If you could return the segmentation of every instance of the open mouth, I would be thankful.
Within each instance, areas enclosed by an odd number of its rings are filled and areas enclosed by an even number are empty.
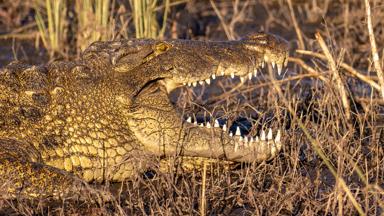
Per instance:
[[[222,135],[227,137],[233,141],[233,152],[240,154],[245,151],[264,152],[270,151],[270,160],[282,147],[282,131],[280,127],[272,126],[271,119],[264,115],[257,114],[258,118],[257,120],[252,117],[248,117],[232,115],[228,115],[221,110],[214,107],[210,107],[214,110],[208,113],[200,111],[210,109],[203,104],[198,107],[197,111],[186,107],[180,116],[187,128],[196,127],[205,130],[210,130],[221,131]],[[268,74],[267,70],[272,70],[273,74],[281,75],[285,66],[287,66],[288,60],[288,52],[284,46],[283,48],[271,50],[266,48],[263,53],[254,58],[244,57],[249,61],[249,65],[243,62],[239,63],[233,60],[231,64],[219,63],[216,67],[212,67],[207,71],[215,71],[212,73],[201,73],[196,76],[192,73],[172,79],[164,79],[162,83],[167,86],[168,92],[172,92],[175,88],[184,89],[193,94],[193,92],[204,90],[205,94],[209,95],[213,92],[217,92],[218,86],[217,84],[226,79],[235,84],[243,85],[247,84],[251,85],[263,75]],[[279,43],[284,44],[284,42],[279,41]],[[192,101],[191,105],[196,104]],[[273,38],[275,41],[279,38]],[[252,114],[248,116],[256,116]],[[277,43],[274,44],[278,47]]]
[[[250,117],[245,117],[225,114],[222,110],[213,108],[214,111],[208,112],[202,110],[210,109],[203,105],[199,105],[197,110],[190,107],[185,108],[181,115],[186,127],[197,127],[205,130],[220,129],[225,136],[229,136],[234,142],[234,146],[233,150],[235,153],[244,150],[258,148],[262,153],[263,150],[271,149],[271,156],[282,149],[282,129],[271,124],[274,118],[264,114],[251,114]],[[249,73],[245,76],[239,76],[232,72],[228,74],[224,71],[222,71],[218,74],[214,74],[209,78],[202,80],[192,82],[184,83],[181,88],[177,88],[178,92],[185,90],[193,95],[200,94],[201,96],[202,90],[209,98],[212,92],[218,93],[219,83],[225,80],[230,80],[233,86],[238,84],[243,85],[247,84],[254,85],[256,80],[259,79],[261,74],[265,74],[268,69],[266,66],[269,62],[272,70],[280,76],[285,63],[277,65],[276,63],[263,61],[254,71]],[[189,105],[196,103],[190,100]]]

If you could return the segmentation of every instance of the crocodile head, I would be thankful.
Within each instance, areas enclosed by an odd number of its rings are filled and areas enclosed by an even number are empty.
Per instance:
[[[83,56],[84,60],[91,59],[95,50],[99,58],[101,51],[108,57],[103,59],[113,72],[115,80],[118,80],[115,87],[121,90],[115,95],[124,119],[129,128],[134,134],[143,149],[159,156],[176,155],[209,158],[220,158],[230,161],[247,162],[267,160],[275,156],[281,148],[281,130],[262,130],[258,136],[241,136],[239,129],[232,132],[228,130],[228,125],[213,118],[204,125],[198,124],[189,117],[185,117],[170,101],[169,93],[180,86],[192,87],[206,83],[210,84],[211,80],[223,76],[240,77],[241,82],[251,78],[266,64],[270,63],[276,70],[280,74],[283,67],[287,64],[288,50],[286,41],[274,35],[262,33],[255,33],[239,40],[218,42],[212,41],[160,40],[147,39],[123,41],[107,43],[103,42],[95,43],[86,50]]]

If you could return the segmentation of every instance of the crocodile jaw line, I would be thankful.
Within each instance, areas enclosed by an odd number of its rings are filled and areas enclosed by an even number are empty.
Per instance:
[[[222,69],[214,73],[209,76],[199,80],[190,80],[182,82],[177,78],[166,78],[160,79],[160,82],[166,87],[168,94],[177,88],[185,86],[191,87],[195,87],[199,85],[210,85],[212,81],[219,77],[227,76],[233,79],[238,77],[242,83],[246,82],[247,80],[251,81],[252,79],[257,77],[257,76],[266,65],[266,64],[270,63],[273,69],[277,70],[278,75],[280,75],[285,65],[287,65],[288,57],[284,55],[283,57],[276,55],[270,54],[266,54],[261,62],[258,66],[254,66],[252,70],[249,70],[245,72],[241,70],[236,70],[235,67],[231,68]]]
[[[210,84],[213,79],[222,76],[238,77],[242,83],[253,78],[251,77],[256,77],[259,72],[269,64],[280,75],[282,72],[283,68],[287,66],[289,52],[287,42],[283,39],[277,36],[261,33],[250,35],[237,41],[221,42],[209,42],[212,46],[210,50],[198,52],[196,54],[186,53],[183,57],[179,56],[178,63],[173,63],[171,71],[172,76],[167,81],[168,89],[170,90],[183,85],[196,87],[197,85]],[[189,64],[194,66],[185,66]],[[200,58],[202,60],[199,64]]]

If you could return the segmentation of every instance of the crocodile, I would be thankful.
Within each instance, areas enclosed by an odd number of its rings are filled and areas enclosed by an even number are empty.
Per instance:
[[[239,130],[230,131],[228,125],[213,118],[204,125],[189,117],[185,117],[169,98],[169,94],[177,88],[191,88],[198,85],[210,84],[212,80],[222,76],[240,77],[242,82],[253,77],[267,63],[271,64],[279,74],[286,65],[288,57],[288,46],[286,41],[278,36],[265,33],[253,33],[239,40],[223,41],[167,40],[139,39],[99,42],[95,42],[86,49],[78,61],[55,61],[44,65],[32,66],[19,62],[13,62],[0,70],[0,190],[9,195],[31,196],[60,195],[81,182],[123,181],[130,178],[136,173],[144,172],[154,161],[176,156],[238,162],[261,162],[275,157],[281,149],[283,132],[279,130],[263,130],[256,136],[242,136]]]

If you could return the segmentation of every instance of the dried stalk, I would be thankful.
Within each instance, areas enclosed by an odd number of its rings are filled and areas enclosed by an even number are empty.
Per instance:
[[[310,66],[303,61],[303,60],[299,58],[289,57],[289,62],[293,62],[299,65],[304,69],[310,73],[313,77],[316,77],[325,82],[328,82],[328,79],[323,76],[318,72]]]
[[[351,120],[351,115],[349,102],[346,89],[343,83],[338,70],[336,66],[336,64],[324,40],[318,31],[315,35],[315,36],[323,51],[328,60],[329,66],[333,74],[333,78],[336,82],[336,85],[339,91],[344,109],[346,117],[348,121]]]
[[[210,0],[211,5],[219,19],[226,35],[228,39],[232,40],[237,38],[237,36],[235,32],[235,25],[239,22],[241,22],[244,18],[245,11],[248,7],[249,3],[249,0],[245,1],[242,5],[240,11],[239,9],[240,1],[238,0],[233,1],[233,14],[229,24],[226,23],[224,18],[218,9],[214,1]]]
[[[374,33],[372,25],[371,11],[370,7],[369,0],[365,0],[366,11],[367,21],[368,31],[370,40],[372,56],[375,70],[379,79],[379,82],[381,86],[381,94],[384,99],[384,76],[380,62],[376,44]]]
[[[294,12],[292,4],[292,2],[291,0],[287,0],[288,6],[289,6],[290,14],[295,30],[299,41],[299,48],[301,49],[305,49],[305,47],[304,42],[302,37],[302,33],[298,25]]]
[[[343,62],[339,64],[341,68],[345,69],[348,72],[353,76],[365,82],[371,86],[378,91],[381,91],[381,89],[380,85],[379,85],[368,76],[365,75],[360,73],[352,67],[349,65]],[[307,55],[319,58],[320,59],[327,60],[327,57],[324,55],[320,53],[316,53],[311,51],[305,50],[296,50],[296,52],[300,54]]]
[[[224,31],[228,39],[232,40],[235,39],[233,35],[231,34],[229,29],[223,17],[217,7],[213,0],[210,0],[211,5],[219,19],[222,25]]]
[[[206,191],[206,185],[207,167],[207,163],[205,160],[203,163],[202,177],[203,177],[202,181],[201,198],[200,211],[200,215],[202,216],[206,215],[206,195],[205,197]]]

